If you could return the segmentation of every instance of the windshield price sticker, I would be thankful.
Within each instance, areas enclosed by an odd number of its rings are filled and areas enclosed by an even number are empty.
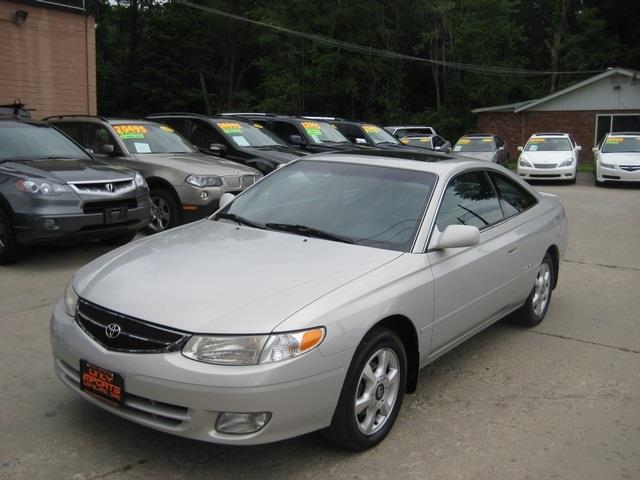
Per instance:
[[[461,138],[458,142],[458,144],[463,145],[469,144],[471,141],[470,139],[466,138]]]
[[[540,137],[538,138],[533,138],[529,141],[532,143],[543,143],[547,140],[544,138]]]
[[[261,129],[265,128],[264,127],[258,123],[256,123],[255,122],[254,127]]]
[[[232,134],[237,134],[242,133],[242,128],[241,124],[233,122],[220,122],[216,124],[225,132],[223,133]]]
[[[608,137],[607,139],[607,143],[610,144],[616,144],[624,142],[624,137]]]
[[[400,142],[406,145],[410,143],[410,140],[407,138],[402,138],[401,137]]]
[[[492,139],[490,138],[484,138],[483,137],[482,142],[492,142]]]
[[[302,122],[302,127],[306,130],[309,135],[314,136],[320,136],[322,133],[320,124],[316,122]]]
[[[141,125],[115,125],[113,128],[121,139],[143,139],[148,129]]]
[[[368,133],[376,133],[380,131],[380,128],[373,125],[363,125],[363,130]]]
[[[161,130],[171,133],[175,132],[173,131],[175,130],[170,127],[165,125],[162,125],[160,126]]]

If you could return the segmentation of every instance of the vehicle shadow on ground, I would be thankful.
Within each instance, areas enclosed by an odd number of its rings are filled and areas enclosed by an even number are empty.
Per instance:
[[[154,472],[161,473],[163,478],[200,478],[199,474],[207,478],[256,478],[256,472],[260,478],[286,478],[297,475],[300,465],[306,465],[310,471],[322,471],[327,468],[339,473],[342,464],[357,460],[361,456],[374,459],[378,455],[403,455],[400,442],[393,442],[394,435],[406,436],[428,427],[427,420],[415,422],[409,413],[403,420],[403,413],[419,404],[419,409],[440,407],[448,400],[434,392],[434,387],[459,388],[455,383],[462,382],[477,369],[478,356],[491,356],[484,350],[512,335],[527,332],[506,322],[498,322],[442,357],[421,371],[418,388],[415,394],[406,396],[398,422],[385,442],[375,449],[357,455],[339,450],[326,443],[319,432],[268,445],[239,447],[216,445],[187,439],[155,431],[117,417],[77,398],[59,407],[65,413],[61,416],[83,441],[81,446],[84,451],[95,449],[90,455],[101,456],[100,452],[106,448],[105,458],[128,459],[125,465],[102,464],[97,472],[106,473],[117,467],[139,472],[140,477]],[[427,414],[419,413],[420,417],[428,418]],[[327,478],[332,476],[331,472],[326,472]]]

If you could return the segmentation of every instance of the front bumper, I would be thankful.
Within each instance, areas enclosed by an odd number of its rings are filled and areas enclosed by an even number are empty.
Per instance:
[[[120,222],[117,218],[108,222],[105,212],[93,210],[86,212],[75,204],[71,207],[60,208],[54,204],[23,212],[18,211],[14,213],[14,227],[18,243],[25,245],[32,245],[93,238],[109,238],[125,232],[138,230],[146,226],[151,221],[151,204],[148,195],[135,198],[136,208],[128,208],[126,215]]]
[[[522,178],[526,180],[553,180],[564,181],[576,179],[577,165],[559,168],[546,168],[524,167],[518,163],[517,170],[517,174]]]
[[[95,405],[134,422],[168,433],[199,440],[224,444],[246,445],[266,443],[293,437],[323,428],[330,424],[345,376],[352,351],[324,358],[318,349],[294,360],[266,365],[239,367],[211,365],[188,359],[179,352],[156,354],[136,354],[108,351],[87,336],[72,317],[68,316],[59,301],[51,318],[50,338],[53,352],[55,372],[64,384]],[[124,407],[116,408],[79,390],[79,366],[80,358],[124,376]],[[261,431],[247,435],[235,435],[219,433],[215,429],[216,419],[221,412],[246,413],[271,412],[271,420]]]
[[[619,166],[615,166],[615,168],[609,168],[603,167],[600,163],[597,167],[596,177],[599,182],[640,182],[640,170],[630,171],[623,170]]]

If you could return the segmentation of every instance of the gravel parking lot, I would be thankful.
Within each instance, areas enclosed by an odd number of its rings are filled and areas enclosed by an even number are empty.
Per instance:
[[[240,448],[205,444],[163,434],[115,417],[78,398],[54,377],[48,339],[48,319],[54,304],[61,296],[73,271],[108,250],[100,244],[39,248],[15,266],[0,268],[0,464],[1,479],[122,479],[333,478],[554,479],[579,479],[640,478],[640,237],[639,188],[629,187],[594,188],[591,174],[581,174],[577,185],[539,185],[538,189],[560,195],[568,212],[571,244],[560,270],[559,285],[544,323],[530,331],[500,322],[423,370],[417,393],[406,397],[400,416],[389,437],[378,448],[356,455],[331,449],[315,434],[272,445]]]

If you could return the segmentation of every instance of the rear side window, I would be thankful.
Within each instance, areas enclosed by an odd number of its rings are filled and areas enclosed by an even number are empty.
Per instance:
[[[441,233],[448,225],[472,225],[477,227],[481,230],[503,220],[503,213],[495,191],[486,174],[480,170],[459,175],[452,180],[447,187],[436,220],[436,224]]]
[[[492,172],[489,174],[496,188],[503,211],[506,218],[510,217],[526,210],[536,203],[535,197],[513,181],[501,174]]]
[[[300,135],[300,133],[295,126],[287,122],[275,121],[273,124],[272,131],[279,137],[283,140],[288,143],[290,142],[290,135]]]

